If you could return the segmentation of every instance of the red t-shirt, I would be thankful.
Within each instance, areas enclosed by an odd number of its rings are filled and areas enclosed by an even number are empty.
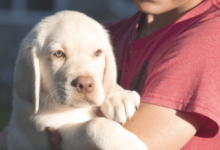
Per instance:
[[[141,95],[141,101],[155,104],[186,112],[190,112],[202,122],[202,127],[190,141],[186,145],[182,150],[220,150],[220,136],[219,132],[220,120],[220,1],[216,0],[203,0],[199,5],[190,10],[177,20],[162,28],[150,35],[142,39],[136,40],[138,27],[142,24],[144,16],[140,11],[130,18],[114,23],[105,24],[108,30],[109,28],[115,52],[118,68],[118,81],[124,88],[138,91]]]

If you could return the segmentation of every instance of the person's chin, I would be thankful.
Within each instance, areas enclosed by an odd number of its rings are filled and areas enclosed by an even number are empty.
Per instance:
[[[166,11],[164,10],[159,6],[155,4],[151,3],[146,3],[142,4],[136,5],[138,9],[142,12],[146,14],[158,15],[163,13]]]

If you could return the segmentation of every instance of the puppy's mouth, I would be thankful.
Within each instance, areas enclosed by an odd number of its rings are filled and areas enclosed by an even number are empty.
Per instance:
[[[87,107],[92,105],[96,105],[93,100],[92,100],[87,97],[83,97],[83,98],[72,100],[73,101],[68,104],[63,104],[66,105],[67,105],[71,107]]]
[[[92,104],[96,104],[93,102],[94,101],[90,99],[85,96],[83,99],[83,100],[87,101]]]

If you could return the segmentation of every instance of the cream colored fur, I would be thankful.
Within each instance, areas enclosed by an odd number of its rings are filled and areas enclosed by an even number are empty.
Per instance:
[[[13,110],[11,117],[8,139],[8,150],[51,150],[45,131],[45,127],[52,127],[59,131],[63,139],[62,144],[63,150],[80,150],[91,145],[102,150],[147,150],[146,146],[133,134],[123,128],[119,123],[124,123],[135,113],[135,107],[139,107],[140,97],[136,92],[125,90],[116,84],[116,66],[112,49],[107,31],[98,23],[92,19],[81,13],[72,11],[63,11],[44,19],[37,24],[23,40],[20,49],[16,63],[14,78],[14,87]],[[72,83],[78,76],[88,76],[94,78],[95,87],[92,92],[84,94],[78,92]],[[100,107],[103,113],[108,119],[97,116],[97,112]],[[64,57],[58,57],[54,54],[58,51],[63,51]],[[96,57],[95,53],[98,49],[102,53]]]

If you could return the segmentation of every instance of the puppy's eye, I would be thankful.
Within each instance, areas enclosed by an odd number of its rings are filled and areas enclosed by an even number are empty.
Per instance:
[[[102,51],[100,50],[96,50],[98,51],[95,51],[94,55],[96,56],[100,56],[100,55]]]
[[[57,51],[54,53],[54,57],[55,56],[58,58],[65,57],[65,54],[61,51]]]

